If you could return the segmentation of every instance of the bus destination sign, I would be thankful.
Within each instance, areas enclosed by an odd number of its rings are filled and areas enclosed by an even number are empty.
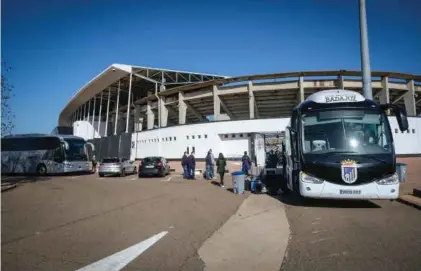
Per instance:
[[[357,102],[356,95],[338,94],[334,95],[325,96],[325,99],[326,103],[330,103],[345,102]]]

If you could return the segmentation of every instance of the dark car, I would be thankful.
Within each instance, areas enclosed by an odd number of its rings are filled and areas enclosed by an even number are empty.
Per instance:
[[[139,177],[146,176],[159,176],[163,177],[170,173],[170,167],[167,161],[164,157],[147,157],[142,160],[140,165],[139,168]]]

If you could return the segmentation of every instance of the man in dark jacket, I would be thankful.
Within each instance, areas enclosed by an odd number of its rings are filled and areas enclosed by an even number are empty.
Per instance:
[[[187,161],[188,155],[187,157],[187,152],[184,152],[181,162],[181,163],[183,170],[183,178],[186,179],[188,178],[188,168]]]
[[[211,167],[213,164],[212,159],[211,152],[209,151],[206,157],[205,161],[206,169],[206,173],[205,177],[207,180],[212,179]]]
[[[245,151],[243,156],[242,159],[242,171],[245,172],[245,173],[247,176],[251,167],[251,160],[247,153],[247,151]]]
[[[188,158],[189,171],[189,175],[190,179],[195,179],[195,168],[196,164],[195,157],[195,152],[192,152]]]

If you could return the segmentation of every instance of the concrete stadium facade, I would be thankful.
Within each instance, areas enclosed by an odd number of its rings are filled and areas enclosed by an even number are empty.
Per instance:
[[[59,119],[59,126],[73,126],[75,135],[81,136],[89,140],[124,135],[132,141],[124,145],[132,160],[152,155],[161,155],[170,159],[178,159],[184,151],[195,150],[197,157],[204,158],[208,149],[224,153],[229,157],[238,157],[249,148],[249,138],[251,133],[282,133],[288,122],[291,110],[310,95],[320,90],[333,89],[347,89],[362,92],[361,71],[317,71],[282,73],[233,77],[124,65],[115,63],[93,79],[76,94],[61,112]],[[372,86],[374,99],[380,103],[396,103],[406,108],[409,118],[409,130],[403,133],[399,132],[395,118],[390,117],[397,153],[414,155],[421,154],[421,118],[417,117],[421,112],[421,76],[417,75],[388,72],[372,72]]]

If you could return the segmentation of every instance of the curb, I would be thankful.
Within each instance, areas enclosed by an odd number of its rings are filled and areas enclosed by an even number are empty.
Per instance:
[[[15,184],[11,184],[9,185],[2,185],[1,190],[1,192],[5,192],[12,189],[17,187],[17,185]]]
[[[417,197],[410,195],[402,195],[404,196],[400,196],[397,200],[399,202],[416,208],[417,209],[421,210],[421,199]]]

